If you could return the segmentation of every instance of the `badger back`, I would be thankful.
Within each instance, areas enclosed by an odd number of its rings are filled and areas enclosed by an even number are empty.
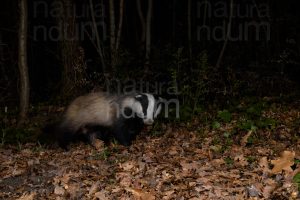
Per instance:
[[[75,131],[86,124],[92,124],[104,126],[111,126],[114,122],[116,115],[116,110],[115,101],[114,97],[106,95],[105,93],[91,93],[84,96],[81,96],[75,99],[68,107],[66,111],[64,116],[64,120],[63,124],[71,128]]]

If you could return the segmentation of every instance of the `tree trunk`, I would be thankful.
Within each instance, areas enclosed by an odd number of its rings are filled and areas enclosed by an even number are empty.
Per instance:
[[[120,39],[122,30],[123,20],[124,2],[124,0],[120,0],[119,15],[119,20],[118,29],[116,41],[116,45],[115,50],[118,51],[120,43]]]
[[[117,29],[116,30],[115,13],[114,0],[110,0],[109,2],[109,6],[110,24],[110,41],[111,59],[111,63],[112,71],[115,72],[118,61],[119,55],[119,50],[121,35],[123,23],[124,2],[124,0],[120,0],[119,9],[119,20]]]
[[[146,51],[145,58],[146,62],[145,63],[147,68],[149,66],[150,62],[151,45],[151,28],[152,14],[152,10],[153,0],[148,0],[148,8],[146,22]],[[145,70],[147,71],[148,69],[146,68]]]
[[[115,23],[114,0],[109,0],[109,8],[110,24],[110,42],[111,58],[111,66],[113,71],[115,70],[115,66],[116,62],[115,57],[116,52],[115,51],[115,43],[116,39],[115,34]]]
[[[192,55],[192,37],[191,22],[191,0],[188,0],[188,4],[187,17],[187,25],[188,25],[187,27],[188,31],[187,29],[188,35],[188,41],[189,55],[190,61],[191,63]]]
[[[27,61],[27,25],[28,27],[27,18],[27,0],[20,0],[19,8],[20,10],[20,15],[19,22],[20,20],[19,33],[19,44],[18,48],[19,52],[18,57],[18,64],[20,76],[20,103],[19,108],[20,106],[19,118],[18,125],[22,125],[24,122],[26,120],[29,106],[29,93],[30,89],[29,82],[28,68]]]
[[[145,41],[145,34],[146,30],[144,29],[146,29],[145,20],[142,9],[141,4],[141,0],[136,0],[137,10],[140,20],[142,28],[141,41],[141,43],[144,43]]]
[[[103,73],[106,73],[106,65],[104,59],[104,57],[102,49],[100,42],[99,34],[96,21],[95,18],[93,2],[93,0],[91,0],[89,1],[90,5],[91,15],[93,23],[93,28],[96,36],[96,40],[97,46],[96,44],[97,51],[99,55],[101,61],[102,69]],[[102,4],[103,6],[105,5],[103,4]]]
[[[84,50],[80,47],[76,33],[76,23],[75,14],[72,8],[74,7],[72,0],[56,0],[61,2],[62,6],[59,12],[62,16],[58,16],[58,21],[61,33],[59,34],[62,36],[61,45],[61,55],[63,66],[62,81],[61,96],[67,99],[79,94],[82,92],[81,89],[84,85],[85,74],[86,70],[86,65],[84,59]]]

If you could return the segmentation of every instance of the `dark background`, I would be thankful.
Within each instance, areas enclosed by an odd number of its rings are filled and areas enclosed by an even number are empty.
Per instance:
[[[69,94],[64,96],[61,89],[64,85],[62,72],[64,68],[63,58],[69,56],[62,53],[62,39],[56,37],[60,32],[52,28],[58,26],[57,16],[53,16],[56,1],[48,0],[28,1],[28,63],[30,82],[30,101],[32,105],[42,102],[64,102],[80,94],[99,88],[117,92],[116,83],[107,80],[116,80],[121,82],[121,88],[129,84],[128,80],[147,83],[152,87],[157,83],[165,83],[160,91],[155,90],[149,91],[167,97],[177,97],[183,104],[188,105],[195,109],[195,105],[201,105],[212,102],[225,102],[247,96],[277,96],[296,94],[299,88],[300,62],[300,40],[299,25],[300,17],[297,0],[279,1],[270,0],[258,1],[249,0],[233,1],[234,5],[231,30],[231,37],[236,39],[229,39],[220,66],[215,66],[224,43],[229,15],[230,2],[222,0],[210,1],[206,17],[204,17],[204,0],[193,0],[191,8],[191,28],[192,32],[191,45],[192,52],[189,51],[187,16],[188,5],[187,1],[179,0],[163,1],[153,0],[153,8],[151,29],[151,52],[149,64],[145,64],[145,46],[141,39],[142,30],[137,10],[136,1],[124,1],[124,15],[119,54],[116,70],[111,70],[110,62],[109,31],[110,25],[109,18],[108,1],[94,1],[94,9],[97,14],[96,21],[105,24],[104,32],[102,26],[98,26],[108,72],[104,74],[102,70],[100,59],[95,47],[95,38],[91,39],[87,36],[94,33],[90,27],[82,28],[83,24],[92,22],[88,0],[69,0],[73,4],[75,19],[75,23],[83,33],[74,38],[82,51],[84,70],[84,80],[76,84]],[[0,99],[1,105],[18,106],[19,77],[17,63],[18,42],[17,38],[18,30],[18,1],[2,0],[0,8],[0,70]],[[115,1],[115,10],[116,26],[118,25],[119,1]],[[142,10],[145,17],[147,13],[147,1],[142,1]],[[43,27],[46,32],[46,38],[41,32],[39,27]],[[170,88],[177,87],[176,92],[170,92]],[[137,90],[145,90],[146,86],[142,89],[136,85]],[[258,24],[259,28],[248,24]],[[199,33],[199,28],[205,32]],[[213,30],[218,30],[214,36]],[[257,39],[256,30],[259,34]]]

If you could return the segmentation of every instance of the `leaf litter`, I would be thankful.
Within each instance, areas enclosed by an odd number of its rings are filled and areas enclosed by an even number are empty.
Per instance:
[[[100,140],[95,147],[81,143],[72,145],[68,152],[58,149],[44,149],[34,150],[35,144],[25,144],[21,150],[14,146],[6,146],[0,149],[0,199],[17,199],[21,200],[42,199],[99,199],[103,200],[120,199],[146,200],[163,199],[190,199],[194,200],[207,199],[299,199],[298,185],[292,180],[300,171],[300,148],[299,127],[293,127],[293,122],[300,117],[299,112],[294,108],[282,110],[277,106],[275,110],[265,111],[263,115],[275,119],[280,123],[272,129],[242,131],[238,129],[238,133],[230,134],[237,125],[238,121],[238,115],[232,115],[232,120],[223,124],[217,129],[198,120],[193,121],[193,129],[182,126],[164,125],[160,136],[148,136],[144,133],[128,148],[113,144],[105,147]],[[249,143],[251,137],[259,138],[258,142]],[[228,142],[229,136],[232,141]]]

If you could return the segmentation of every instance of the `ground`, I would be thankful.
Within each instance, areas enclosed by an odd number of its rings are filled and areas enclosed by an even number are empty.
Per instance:
[[[247,115],[236,112],[221,110],[213,121],[207,120],[205,124],[201,118],[196,118],[188,123],[184,122],[173,124],[162,124],[160,129],[155,131],[145,130],[129,148],[112,143],[106,147],[99,140],[97,148],[82,143],[72,144],[69,152],[58,148],[46,148],[33,143],[14,145],[4,145],[0,150],[0,199],[21,199],[25,200],[38,199],[139,199],[143,200],[166,199],[281,199],[299,199],[298,186],[300,182],[300,138],[299,134],[300,108],[295,103],[285,107],[280,104],[274,104],[262,111],[258,121],[244,119]],[[253,109],[247,109],[248,114],[253,113]],[[203,116],[210,113],[202,113]]]

